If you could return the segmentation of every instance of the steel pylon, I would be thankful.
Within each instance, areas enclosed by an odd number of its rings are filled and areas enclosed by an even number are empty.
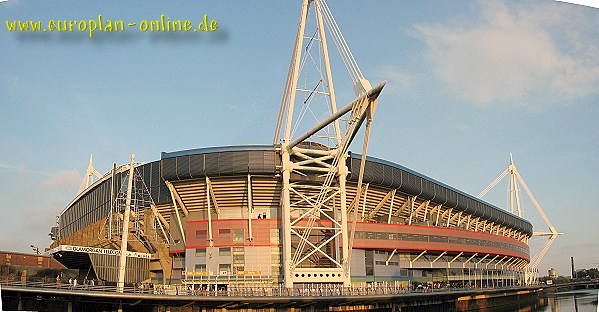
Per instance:
[[[524,189],[529,198],[544,221],[549,231],[547,232],[533,232],[533,237],[547,237],[547,240],[537,254],[532,257],[525,269],[525,278],[528,285],[537,283],[538,273],[538,267],[543,258],[557,237],[562,234],[558,232],[552,224],[542,208],[530,190],[514,164],[512,155],[510,152],[510,164],[487,188],[480,193],[477,197],[481,199],[506,176],[509,174],[509,186],[508,190],[509,206],[511,213],[522,217],[522,203],[520,195],[520,186]]]
[[[296,39],[273,142],[280,148],[282,189],[281,199],[282,239],[282,265],[285,287],[290,288],[299,283],[334,283],[350,286],[351,233],[348,228],[348,212],[352,209],[347,205],[348,148],[362,124],[366,121],[362,165],[363,169],[367,150],[370,125],[377,103],[377,98],[386,82],[372,88],[369,82],[364,78],[347,45],[325,1],[321,0],[304,0]],[[327,42],[327,33],[331,36],[351,79],[357,98],[342,108],[337,108]],[[357,188],[360,195],[362,168]],[[301,108],[295,111],[296,104],[302,103]]]

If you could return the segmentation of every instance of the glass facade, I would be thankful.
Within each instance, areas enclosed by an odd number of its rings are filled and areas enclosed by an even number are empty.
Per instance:
[[[482,246],[500,248],[514,250],[523,253],[528,254],[529,250],[516,245],[506,243],[487,240],[469,238],[465,238],[449,236],[426,235],[380,232],[356,232],[355,237],[357,239],[388,240],[414,241],[423,242],[436,242],[443,243],[458,244]]]

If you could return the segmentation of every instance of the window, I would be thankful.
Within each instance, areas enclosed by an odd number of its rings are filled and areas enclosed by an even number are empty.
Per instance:
[[[244,233],[243,229],[234,229],[233,232],[233,244],[239,245],[243,245],[244,243]]]
[[[198,257],[206,257],[206,249],[196,249],[195,252],[195,256]]]
[[[206,272],[206,264],[196,264],[194,267],[194,271],[199,272]]]
[[[242,266],[245,264],[244,247],[234,247],[232,248],[233,258],[233,264],[236,266]],[[237,271],[243,271],[243,269],[240,270],[236,269],[234,270]]]
[[[244,254],[245,249],[243,248],[245,247],[233,247],[232,250],[234,254]]]
[[[375,261],[375,264],[378,265],[384,265],[395,266],[399,266],[399,263],[397,262],[389,262],[388,265],[386,261]]]
[[[196,230],[196,238],[199,239],[206,239],[206,237],[207,231],[205,230]]]
[[[279,229],[270,229],[270,241],[271,245],[278,245],[279,243]]]
[[[271,263],[274,265],[279,266],[281,262],[281,252],[279,247],[277,246],[271,246]]]
[[[231,236],[231,230],[229,229],[219,229],[219,238],[230,238]]]
[[[244,263],[245,259],[244,255],[242,254],[237,254],[233,255],[233,262],[237,264],[237,263],[242,264]]]
[[[231,248],[219,248],[219,256],[231,256]]]
[[[280,264],[274,265],[274,263],[271,267],[271,273],[269,274],[274,275],[280,275],[280,269],[281,271]]]
[[[373,250],[365,250],[365,265],[366,275],[369,276],[373,276],[374,274],[374,254]]]
[[[219,264],[219,271],[220,275],[225,275],[230,274],[231,268],[231,264]]]

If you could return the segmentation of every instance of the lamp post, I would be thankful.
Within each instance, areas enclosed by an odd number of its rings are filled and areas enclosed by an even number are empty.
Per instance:
[[[37,254],[35,255],[40,255],[40,252],[38,247],[33,245],[33,244],[29,246],[33,249],[32,250]]]

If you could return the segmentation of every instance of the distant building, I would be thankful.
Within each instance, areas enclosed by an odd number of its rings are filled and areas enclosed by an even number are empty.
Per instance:
[[[64,269],[65,267],[53,258],[49,256],[16,252],[4,251],[0,251],[0,265],[15,266],[31,267],[44,268],[49,268]]]
[[[558,276],[557,270],[555,268],[551,268],[548,272],[550,278],[557,278]]]

